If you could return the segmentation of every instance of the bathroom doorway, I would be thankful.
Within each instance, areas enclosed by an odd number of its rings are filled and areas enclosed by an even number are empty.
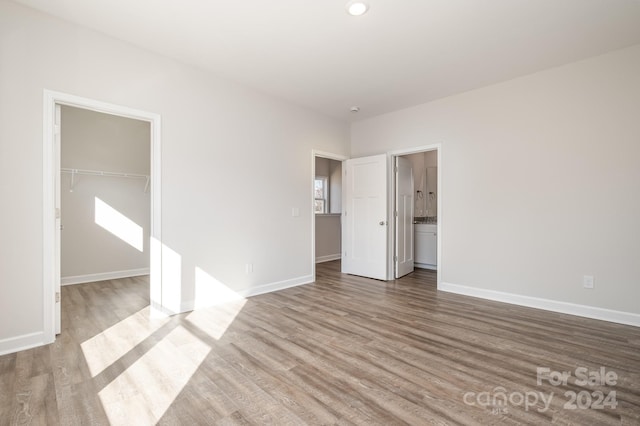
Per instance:
[[[395,219],[392,223],[393,253],[390,260],[395,279],[412,271],[407,264],[412,259],[413,267],[439,271],[441,255],[441,248],[439,212],[441,207],[440,180],[439,176],[441,172],[439,168],[441,150],[439,145],[391,153],[393,166],[390,203],[392,211],[391,217]],[[403,180],[410,179],[413,188],[410,198],[406,190],[407,184],[401,185],[405,190],[400,189],[398,183]],[[402,214],[403,210],[411,212],[410,216],[406,214]],[[410,171],[407,175],[407,167]]]

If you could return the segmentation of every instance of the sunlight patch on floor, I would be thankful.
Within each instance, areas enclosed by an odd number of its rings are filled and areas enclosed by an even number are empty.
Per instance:
[[[153,319],[149,319],[149,308],[146,307],[82,343],[81,347],[86,361],[92,376],[95,377],[143,341],[169,321],[168,317]]]
[[[225,334],[243,308],[247,300],[201,268],[196,266],[193,305],[197,309],[180,317],[149,318],[150,307],[134,314],[81,344],[92,378],[106,371],[107,375],[98,379],[117,376],[99,391],[99,398],[111,425],[154,424],[159,421],[183,390],[211,350],[211,346]],[[157,295],[161,299],[163,312],[178,312],[186,302],[182,301],[182,259],[180,254],[161,243],[152,241],[162,252],[162,279],[161,288]]]
[[[180,325],[170,332],[170,333],[103,389],[98,394],[111,425],[154,424],[159,421],[206,357],[211,348]]]
[[[221,338],[246,303],[246,299],[241,296],[200,268],[196,266],[195,271],[195,304],[196,310],[192,312],[187,316],[187,320],[201,329],[209,335],[217,340]]]
[[[186,320],[213,338],[219,340],[225,333],[245,304],[246,300],[235,301],[220,305],[193,311],[187,315]]]

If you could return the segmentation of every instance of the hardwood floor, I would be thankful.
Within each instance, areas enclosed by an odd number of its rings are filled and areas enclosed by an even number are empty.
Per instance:
[[[54,344],[0,357],[0,425],[28,424],[47,425],[155,424],[178,425],[207,424],[223,425],[420,424],[640,424],[640,330],[636,328],[439,292],[435,291],[435,272],[419,270],[400,280],[383,282],[339,274],[339,261],[318,265],[316,283],[163,319],[148,318],[148,283],[142,277],[63,287],[63,331]],[[549,368],[551,380],[557,378],[553,372],[570,372],[567,383],[554,386],[547,378],[537,384],[537,368]],[[594,381],[603,367],[609,374],[609,384],[581,384],[575,373],[587,372]],[[573,393],[577,396],[575,409],[568,409]],[[585,408],[601,402],[604,409]]]

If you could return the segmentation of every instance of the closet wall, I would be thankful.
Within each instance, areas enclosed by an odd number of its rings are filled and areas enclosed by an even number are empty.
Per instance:
[[[146,179],[75,174],[63,171],[61,175],[61,216],[63,229],[61,233],[61,276],[63,285],[129,276],[148,274],[149,263],[150,191],[145,191]],[[66,169],[76,169],[127,174],[150,175],[150,123],[76,108],[63,106],[61,125],[61,168]]]

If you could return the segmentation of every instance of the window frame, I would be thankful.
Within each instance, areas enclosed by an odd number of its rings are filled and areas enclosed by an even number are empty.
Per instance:
[[[329,178],[326,176],[316,176],[314,180],[314,213],[318,215],[319,214],[328,214],[329,210],[329,187],[328,189],[329,182]],[[323,193],[323,197],[319,198],[315,196],[316,186],[316,181],[322,181]],[[323,211],[321,212],[316,211],[316,207],[315,203],[318,201],[323,201]]]

